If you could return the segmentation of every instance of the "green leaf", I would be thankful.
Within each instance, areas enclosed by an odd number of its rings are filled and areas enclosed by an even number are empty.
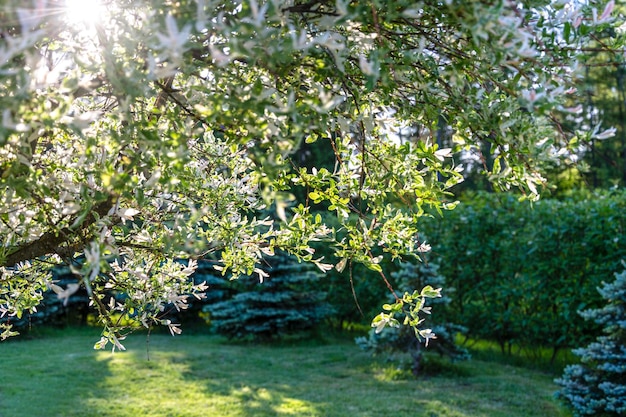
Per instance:
[[[311,191],[309,194],[309,196],[315,203],[322,201],[323,197],[322,195],[315,191]]]
[[[435,290],[432,286],[428,285],[422,289],[421,294],[422,297],[432,298],[441,297],[441,288]]]

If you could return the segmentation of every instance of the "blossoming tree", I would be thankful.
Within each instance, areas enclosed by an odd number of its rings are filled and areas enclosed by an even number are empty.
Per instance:
[[[159,316],[167,304],[183,310],[188,296],[201,297],[206,288],[189,280],[199,258],[209,258],[226,274],[264,274],[258,263],[279,248],[327,270],[359,262],[380,273],[381,281],[391,287],[379,262],[384,257],[397,258],[428,249],[418,235],[418,221],[427,209],[444,210],[453,206],[448,189],[462,180],[454,152],[474,153],[482,161],[492,182],[500,188],[518,187],[529,198],[535,198],[542,183],[541,163],[562,154],[577,133],[559,129],[559,113],[573,111],[579,52],[593,32],[614,24],[613,3],[535,0],[503,1],[195,0],[102,0],[98,1],[6,0],[0,7],[0,214],[0,315],[10,318],[35,310],[44,289],[51,288],[63,299],[84,286],[105,330],[96,348],[111,344],[119,349],[130,319],[143,326],[165,324],[176,334],[179,327]],[[290,156],[301,143],[316,141],[336,158],[334,169],[299,169]],[[418,326],[423,297],[439,295],[436,288],[397,298],[421,337],[433,336]],[[63,288],[50,281],[49,267],[63,262],[72,266],[77,283]],[[444,125],[453,135],[454,149],[437,146],[437,135]],[[312,242],[324,240],[335,256],[324,260],[312,249]],[[375,318],[375,327],[394,322],[395,309]],[[421,135],[407,142],[397,132],[418,127]],[[2,325],[2,339],[12,335],[10,320]],[[303,188],[304,201],[293,201],[293,189]],[[312,212],[313,207],[324,208],[333,221]]]

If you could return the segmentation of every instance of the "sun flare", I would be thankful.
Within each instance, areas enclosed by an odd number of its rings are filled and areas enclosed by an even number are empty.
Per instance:
[[[101,17],[104,8],[102,4],[101,0],[65,0],[65,13],[68,20],[71,24],[76,25],[83,24],[87,26],[90,26],[98,22]]]

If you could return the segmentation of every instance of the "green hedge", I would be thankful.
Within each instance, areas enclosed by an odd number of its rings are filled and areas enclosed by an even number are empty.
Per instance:
[[[442,218],[426,220],[423,229],[433,248],[433,254],[447,283],[457,289],[451,306],[455,315],[452,320],[467,327],[471,336],[497,341],[504,351],[514,345],[525,347],[549,347],[557,350],[578,346],[594,337],[598,333],[593,324],[587,323],[579,316],[578,311],[602,305],[602,301],[596,289],[604,281],[611,280],[614,273],[621,268],[620,261],[626,258],[626,192],[609,192],[575,197],[565,201],[543,200],[535,203],[519,202],[516,196],[504,194],[475,194]]]

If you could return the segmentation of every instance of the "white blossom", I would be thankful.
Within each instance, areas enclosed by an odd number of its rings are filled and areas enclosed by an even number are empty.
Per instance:
[[[256,27],[261,28],[264,26],[265,16],[268,6],[267,2],[260,9],[256,0],[249,0],[249,4],[252,17],[250,18],[246,18],[242,19],[243,22],[250,23]]]
[[[204,0],[196,0],[197,6],[196,16],[195,27],[198,32],[201,32],[205,30],[207,25],[208,19],[205,9],[206,5]]]
[[[180,31],[175,19],[171,14],[167,14],[165,18],[166,33],[157,33],[156,35],[160,43],[157,48],[164,51],[163,59],[169,59],[173,61],[173,63],[178,63],[182,58],[182,53],[183,53],[191,31],[191,25],[185,25]]]
[[[213,59],[218,67],[223,67],[227,65],[232,61],[234,57],[230,54],[226,53],[226,50],[221,50],[212,44],[209,45],[209,50]]]
[[[294,50],[305,50],[309,48],[312,44],[309,36],[306,30],[301,29],[299,33],[294,29],[290,30],[290,34],[292,41],[292,46]]]
[[[116,210],[116,215],[120,217],[124,222],[129,221],[134,221],[134,216],[140,213],[140,211],[133,208],[118,208],[117,212]]]
[[[421,253],[425,253],[431,251],[431,245],[427,244],[426,242],[422,242],[416,250],[417,252]]]
[[[597,25],[598,24],[606,23],[612,21],[613,19],[611,16],[613,10],[615,6],[615,1],[611,0],[606,4],[605,8],[599,18],[597,15],[597,9],[595,8],[592,9],[593,23]]]
[[[384,328],[388,326],[391,327],[399,327],[399,323],[391,316],[387,314],[382,313],[372,322],[371,326],[375,328],[375,333],[378,334],[383,331]]]
[[[615,127],[611,127],[599,133],[595,133],[593,134],[593,138],[600,140],[609,139],[607,138],[613,137],[615,136],[617,131]]]
[[[180,329],[180,324],[172,323],[171,320],[163,320],[162,323],[163,324],[167,326],[172,336],[174,336],[182,333],[182,329]]]
[[[374,62],[370,61],[363,55],[359,55],[359,66],[362,72],[366,75],[372,76],[373,75],[377,75],[378,71],[378,69],[375,64]]]
[[[428,346],[429,342],[431,339],[435,339],[437,338],[435,334],[432,330],[433,329],[423,329],[419,330],[419,335],[423,338],[425,339],[425,346]]]
[[[17,123],[13,121],[11,114],[11,110],[8,109],[4,109],[2,115],[2,126],[7,129],[13,130],[19,132],[24,132],[28,131],[28,126],[23,123]]]
[[[435,152],[435,156],[438,160],[442,161],[446,158],[451,158],[452,156],[452,149],[450,148],[443,148],[436,151]]]
[[[79,283],[69,283],[64,289],[54,283],[50,283],[49,286],[56,294],[59,300],[62,300],[64,306],[67,306],[70,297],[77,292],[80,287]]]

